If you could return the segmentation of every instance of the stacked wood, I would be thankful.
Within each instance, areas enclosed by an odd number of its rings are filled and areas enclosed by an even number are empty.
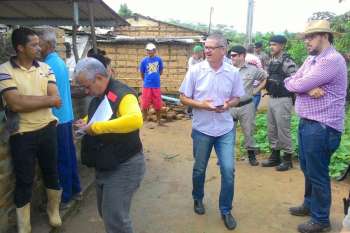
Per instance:
[[[161,110],[161,118],[168,122],[176,120],[181,120],[185,118],[186,118],[186,107],[182,105],[178,106],[173,106],[169,105],[167,106],[163,106]],[[150,108],[148,112],[147,119],[147,121],[157,122],[156,112],[153,108]]]

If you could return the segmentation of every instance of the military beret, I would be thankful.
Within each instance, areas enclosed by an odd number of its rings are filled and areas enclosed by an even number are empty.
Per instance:
[[[287,42],[287,40],[285,36],[280,35],[277,35],[273,36],[270,40],[270,42],[273,42],[281,44],[286,44]]]
[[[232,47],[230,51],[231,52],[233,52],[239,54],[244,54],[246,53],[246,49],[242,46],[241,45],[237,45],[237,46]]]
[[[204,51],[204,49],[201,45],[197,45],[193,48],[193,52],[200,52]]]
[[[253,45],[255,45],[255,48],[259,48],[263,47],[263,43],[261,42],[257,42]]]

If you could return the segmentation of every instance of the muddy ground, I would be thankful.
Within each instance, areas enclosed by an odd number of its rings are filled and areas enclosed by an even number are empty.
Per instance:
[[[132,212],[135,233],[214,233],[229,232],[224,226],[218,211],[218,194],[220,187],[220,176],[215,153],[212,154],[207,171],[205,197],[206,215],[200,216],[193,213],[193,202],[191,196],[191,177],[193,161],[192,152],[192,144],[190,136],[191,120],[182,120],[177,122],[167,123],[167,127],[156,127],[150,130],[147,124],[141,132],[145,150],[147,165],[147,170],[145,178],[133,201]],[[236,161],[236,174],[235,193],[233,214],[237,221],[238,225],[234,232],[241,233],[289,233],[296,232],[297,225],[309,219],[305,217],[292,217],[288,212],[288,207],[301,203],[304,189],[303,176],[297,163],[292,170],[280,174],[272,168],[252,167],[248,165],[247,161]],[[97,215],[95,192],[92,188],[77,211],[66,220],[60,232],[69,233],[83,232],[88,233],[104,233],[103,223]],[[349,183],[343,182],[333,182],[332,186],[333,192],[333,203],[331,212],[332,232],[336,233],[340,231],[341,223],[343,216],[343,209],[342,198],[347,195]]]

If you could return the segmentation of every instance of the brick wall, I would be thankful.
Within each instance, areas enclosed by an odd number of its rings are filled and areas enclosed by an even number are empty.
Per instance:
[[[146,56],[145,47],[146,43],[142,44],[118,42],[119,43],[99,43],[98,47],[106,51],[108,57],[112,60],[111,64],[116,73],[117,78],[132,87],[139,89],[142,85],[141,77],[139,71],[139,65],[141,60]],[[163,59],[164,65],[163,75],[161,77],[161,88],[164,93],[177,93],[183,79],[184,79],[187,69],[187,64],[188,60],[191,55],[192,44],[185,44],[164,43],[157,45],[157,55]]]
[[[202,33],[197,32],[189,29],[187,29],[173,25],[167,24],[157,23],[156,25],[150,26],[125,26],[117,27],[114,32],[118,35],[125,35],[135,37],[141,37],[139,36],[146,37],[173,37],[194,36],[202,36]]]

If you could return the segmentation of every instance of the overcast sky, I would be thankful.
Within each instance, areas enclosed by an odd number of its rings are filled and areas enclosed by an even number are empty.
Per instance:
[[[233,25],[235,29],[240,32],[245,32],[248,0],[169,0],[104,0],[109,6],[117,12],[121,3],[126,3],[131,11],[160,20],[176,19],[185,22],[209,24],[209,17],[210,7],[214,7],[212,19],[212,24],[220,24]],[[255,0],[254,16],[253,31],[268,32],[282,32],[286,29],[291,32],[298,32],[302,31],[308,18],[315,12],[320,11],[330,11],[337,14],[342,14],[350,10],[350,0],[344,0],[343,4],[336,0]]]

